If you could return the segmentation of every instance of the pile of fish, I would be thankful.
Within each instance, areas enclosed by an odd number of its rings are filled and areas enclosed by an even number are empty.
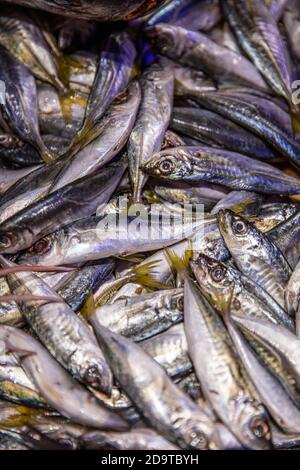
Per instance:
[[[106,450],[245,449],[300,448],[300,151],[300,0],[255,0],[87,1],[8,0],[1,2],[0,23],[0,449],[91,449]]]

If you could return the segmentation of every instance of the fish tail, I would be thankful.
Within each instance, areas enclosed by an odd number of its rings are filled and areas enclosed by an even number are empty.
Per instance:
[[[189,270],[189,264],[192,258],[192,251],[190,250],[186,250],[183,256],[181,256],[177,255],[174,251],[170,249],[166,249],[165,252],[169,262],[174,271],[178,274],[180,274],[184,273]]]
[[[85,302],[80,311],[81,314],[84,319],[88,322],[89,322],[90,317],[94,315],[96,311],[96,305],[94,297],[92,290],[87,297]]]
[[[133,277],[132,281],[145,287],[153,289],[164,289],[168,286],[156,280],[154,276],[155,272],[153,269],[157,264],[157,262],[147,262],[149,263],[144,263],[140,265],[132,267],[131,269],[133,273]]]

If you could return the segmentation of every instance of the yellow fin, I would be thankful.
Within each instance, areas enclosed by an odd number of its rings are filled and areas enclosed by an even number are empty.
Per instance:
[[[96,306],[93,293],[91,292],[90,292],[80,312],[83,318],[87,321],[89,321],[89,318],[96,313]]]
[[[183,256],[181,256],[177,255],[174,251],[170,249],[166,249],[165,252],[169,262],[170,263],[173,270],[178,274],[184,273],[185,272],[189,270],[189,264],[192,258],[192,250],[186,250]]]
[[[144,263],[137,266],[132,267],[131,269],[133,273],[133,279],[132,281],[137,283],[145,287],[153,289],[164,289],[168,287],[166,285],[156,280],[154,276],[155,272],[153,269],[158,263],[155,261]]]
[[[291,105],[290,111],[291,121],[292,128],[294,136],[299,136],[300,134],[300,110],[297,106],[295,109],[295,107]]]

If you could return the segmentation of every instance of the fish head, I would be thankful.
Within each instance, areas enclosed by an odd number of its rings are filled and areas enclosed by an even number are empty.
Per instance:
[[[9,230],[5,231],[7,230],[0,231],[0,253],[3,254],[12,254],[16,253],[20,251],[20,247],[24,242],[26,245],[26,235],[29,231],[25,230],[22,232],[17,230],[9,229]]]
[[[196,261],[192,261],[190,264],[202,292],[208,300],[219,312],[223,312],[227,311],[232,299],[237,279],[236,278],[236,274],[227,266],[223,263],[213,259],[203,254],[200,254]]]
[[[192,166],[189,157],[188,153],[182,146],[177,148],[170,149],[154,154],[141,168],[144,172],[153,176],[169,179],[180,180],[186,176],[192,173]]]
[[[154,26],[150,26],[145,29],[145,32],[147,36],[159,49],[162,54],[171,56],[171,57],[175,58],[179,56],[183,53],[184,47],[184,42],[182,39],[182,32],[181,28],[175,28],[171,25],[163,23],[161,23]]]
[[[44,262],[46,263],[50,263],[50,259],[52,258],[52,254],[55,255],[56,246],[55,243],[55,235],[51,234],[44,237],[35,242],[30,248],[22,253],[18,259],[18,262],[32,265],[36,265],[40,264]]]
[[[233,400],[234,408],[234,418],[238,427],[241,431],[242,435],[240,439],[248,448],[264,450],[270,449],[271,445],[271,435],[270,428],[265,409],[260,403],[253,399],[243,397]]]
[[[201,415],[198,416],[198,414],[195,410],[195,416],[181,425],[182,438],[184,442],[184,446],[186,446],[190,449],[203,450],[215,450],[219,449],[219,436],[215,426],[213,422],[201,412]]]
[[[220,211],[217,215],[218,224],[222,236],[231,254],[237,253],[242,254],[247,252],[251,253],[255,249],[259,249],[261,238],[257,230],[251,223],[241,216],[227,209]]]

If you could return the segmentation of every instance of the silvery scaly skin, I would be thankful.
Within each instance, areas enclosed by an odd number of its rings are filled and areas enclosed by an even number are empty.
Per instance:
[[[97,308],[95,312],[92,316],[94,325],[98,323],[116,333],[130,338],[135,341],[140,341],[155,335],[165,330],[182,320],[183,298],[183,292],[181,288],[174,290],[164,290],[157,292],[142,295],[128,299],[120,300],[109,305],[107,304]],[[90,316],[89,321],[92,321]]]
[[[0,326],[0,340],[4,345],[7,351],[13,353],[18,359],[21,365],[36,386],[40,393],[51,407],[59,412],[60,414],[76,423],[95,428],[107,430],[125,431],[128,427],[126,423],[118,416],[102,407],[92,395],[81,385],[76,381],[57,363],[43,346],[35,339],[22,331],[22,330],[6,326]],[[5,420],[5,416],[1,412],[1,418]]]
[[[221,19],[221,13],[218,0],[201,0],[200,2],[197,0],[172,0],[167,5],[162,7],[156,11],[146,20],[145,25],[148,26],[152,26],[161,23],[171,23],[178,26],[187,27],[191,30],[207,31],[214,27]]]
[[[192,280],[185,278],[184,297],[184,323],[189,353],[204,394],[221,420],[244,446],[251,449],[270,449],[270,431],[263,405],[255,400],[240,364],[229,336],[219,316],[205,300]],[[205,357],[210,357],[209,361],[202,360]]]
[[[47,43],[40,29],[31,16],[25,10],[12,6],[5,6],[1,9],[0,28],[0,43],[15,59],[21,63],[38,79],[49,83],[63,93],[66,91],[66,87],[59,78],[56,64],[52,56]]]
[[[231,50],[237,54],[242,55],[242,52],[229,26],[227,22],[222,22],[218,24],[207,33],[209,38],[221,46],[227,48]]]
[[[1,195],[0,200],[1,213],[0,214],[0,224],[4,221],[30,205],[46,194],[51,185],[52,181],[61,169],[63,165],[63,161],[56,161],[51,164],[42,166],[30,172],[25,176],[14,183],[5,193]]]
[[[222,4],[223,11],[242,48],[252,61],[275,92],[286,99],[293,110],[292,95],[292,80],[289,68],[287,51],[276,21],[268,9],[265,3],[259,0],[225,0]]]
[[[135,46],[126,32],[117,32],[110,35],[100,56],[98,68],[88,102],[84,121],[80,131],[75,135],[67,155],[74,155],[80,150],[99,136],[102,130],[101,121],[99,126],[99,121],[104,114],[115,97],[127,87],[132,71],[136,54]]]
[[[276,160],[276,156],[273,150],[261,139],[242,127],[216,113],[207,110],[194,108],[175,108],[172,115],[171,128],[178,132],[180,132],[198,140],[208,146],[223,148],[235,152],[242,153],[251,157],[264,161]]]
[[[126,168],[124,162],[120,164],[109,166],[92,176],[86,176],[46,196],[15,214],[0,225],[0,253],[15,253],[21,250],[29,247],[40,238],[55,230],[56,228],[76,220],[89,216],[95,212],[100,204],[107,203],[109,199],[114,192],[124,173]]]
[[[169,450],[167,451],[176,450],[180,450],[178,447],[171,443],[154,431],[149,428],[136,428],[128,432],[122,433],[92,431],[84,434],[83,438],[84,448],[91,450],[105,450],[109,449],[114,450]]]
[[[288,434],[299,433],[300,429],[300,414],[299,410],[282,386],[270,372],[260,363],[258,358],[235,326],[229,319],[226,323],[230,334],[240,359],[244,366],[260,397],[270,414],[277,424]]]
[[[112,259],[102,261],[98,264],[84,267],[77,272],[71,273],[70,275],[63,278],[62,282],[60,282],[56,288],[58,295],[62,297],[67,304],[76,312],[82,307],[90,293],[95,291],[113,272],[115,265],[115,261]]]
[[[299,153],[300,149],[298,141],[294,139],[291,128],[289,123],[288,125],[289,115],[285,112],[272,101],[249,94],[234,94],[220,92],[210,93],[206,93],[202,91],[202,82],[192,70],[185,69],[177,72],[176,79],[176,92],[181,95],[189,96],[206,108],[232,120],[236,123],[244,127],[260,137],[274,149],[297,166],[300,166]]]
[[[214,259],[210,258],[201,253],[196,260],[191,263],[192,270],[199,284],[201,291],[209,301],[219,312],[228,311],[233,315],[239,315],[243,317],[252,318],[264,319],[274,324],[279,324],[284,326],[291,331],[294,331],[294,322],[280,305],[275,302],[271,296],[259,286],[234,268]]]
[[[283,254],[279,250],[276,245],[271,242],[268,237],[255,228],[253,224],[242,217],[233,213],[229,209],[219,212],[217,216],[220,232],[239,270],[261,286],[284,308],[284,289],[292,273],[291,269]]]
[[[220,46],[203,33],[191,31],[177,26],[163,24],[159,24],[152,27],[147,28],[146,32],[148,37],[152,40],[161,53],[177,61],[183,65],[189,66],[204,71],[209,75],[217,79],[237,81],[262,90],[267,91],[268,87],[254,65],[245,57],[234,52],[225,47]]]
[[[141,80],[142,98],[140,107],[135,125],[130,135],[127,148],[129,163],[129,169],[133,190],[133,199],[136,203],[140,201],[142,188],[146,181],[146,176],[140,171],[140,165],[148,160],[152,154],[160,150],[171,116],[173,102],[174,82],[174,76],[172,68],[167,60],[159,59],[142,74]]]
[[[300,296],[300,290],[299,286],[300,278],[300,263],[298,262],[285,288],[285,305],[287,310],[291,316],[295,316],[299,306]]]
[[[191,147],[179,147],[172,149],[168,149],[153,155],[142,167],[143,171],[152,176],[169,180],[184,181],[194,185],[198,182],[205,181],[218,184],[222,184],[227,187],[237,190],[255,191],[265,194],[278,194],[283,195],[296,194],[300,194],[300,182],[295,178],[287,175],[281,171],[266,163],[257,161],[241,154],[199,145]]]
[[[26,374],[18,362],[12,354],[8,354],[0,350],[0,398],[31,407],[47,407],[46,401],[42,397],[33,383]]]
[[[262,320],[245,318],[233,316],[233,320],[241,329],[255,338],[274,354],[279,357],[281,361],[294,378],[295,383],[298,389],[299,388],[300,380],[300,356],[299,351],[300,339],[294,334],[285,328],[279,325],[272,325],[268,322]]]
[[[35,166],[35,167],[16,169],[5,169],[1,168],[0,181],[0,194],[4,193],[17,182],[24,178],[27,175],[33,171],[39,168],[39,166]]]
[[[98,217],[92,217],[80,220],[64,227],[40,240],[27,252],[20,257],[19,262],[44,264],[48,265],[51,259],[55,265],[68,264],[76,264],[116,256],[126,256],[137,253],[158,250],[175,244],[191,236],[205,224],[202,219],[189,222],[184,225],[184,231],[181,224],[182,218],[175,219],[172,227],[163,224],[164,220],[154,220],[149,227],[149,221],[146,217],[139,220],[140,231],[136,232],[136,217],[126,215],[116,230],[112,224],[109,230],[105,228],[109,221],[114,224],[115,216],[113,213],[109,220],[106,215]],[[150,228],[151,235],[149,238]]]
[[[116,98],[101,121],[102,130],[100,135],[94,141],[87,145],[67,162],[51,187],[51,191],[57,190],[79,178],[97,171],[115,157],[122,149],[126,143],[129,137],[135,122],[137,113],[141,98],[141,91],[138,81],[132,81],[122,99]]]
[[[195,449],[215,449],[218,445],[216,432],[212,421],[200,408],[173,383],[161,366],[146,354],[141,347],[124,337],[115,334],[109,330],[97,324],[95,330],[99,341],[112,368],[114,375],[126,393],[130,398],[146,421],[150,424],[152,428],[171,441],[184,448]]]
[[[107,0],[101,0],[100,4],[98,0],[80,0],[75,2],[72,0],[61,0],[58,2],[54,0],[13,0],[13,3],[24,6],[44,10],[59,15],[89,20],[108,21],[116,21],[133,19],[144,14],[158,6],[164,3],[164,0],[156,0],[152,1],[148,0],[120,0],[114,0],[114,2]],[[3,0],[11,4],[11,0]]]
[[[146,352],[164,368],[169,376],[178,378],[179,377],[190,372],[192,368],[192,365],[188,355],[188,350],[185,332],[184,330],[183,323],[173,326],[165,332],[141,342],[140,344],[144,351]]]
[[[294,269],[299,261],[300,251],[300,232],[299,228],[300,216],[300,211],[297,212],[277,226],[272,229],[268,234],[268,238],[277,246],[284,255],[289,263],[292,269]]]
[[[6,324],[12,326],[19,326],[23,325],[24,321],[23,316],[15,302],[11,302],[7,303],[5,302],[1,302],[0,307],[0,324]],[[9,286],[5,277],[0,277],[0,295],[7,295],[11,294]]]
[[[68,94],[64,96],[60,95],[57,90],[47,84],[39,84],[37,96],[38,104],[38,116],[40,129],[43,134],[47,134],[47,133],[68,138],[68,145],[70,139],[77,133],[82,125],[85,113],[87,101],[87,96],[79,92]],[[63,149],[61,149],[59,155],[61,154]]]
[[[229,207],[235,207],[235,213],[242,213],[244,217],[249,218],[257,217],[260,213],[263,200],[263,196],[259,194],[253,192],[241,191],[232,191],[222,199],[216,204],[211,212],[212,215],[216,215],[222,210],[224,210]]]
[[[17,295],[22,294],[40,295],[57,298],[60,303],[38,302],[34,301],[20,304],[20,308],[28,322],[38,336],[40,340],[50,352],[73,376],[87,385],[92,386],[109,394],[112,386],[112,377],[108,366],[93,334],[89,328],[71,309],[66,303],[59,301],[63,300],[45,283],[38,277],[30,273],[20,273],[9,275],[7,278],[12,291]],[[1,266],[12,266],[13,264],[7,261],[2,256],[1,261]]]
[[[283,22],[289,41],[291,47],[293,52],[299,61],[300,57],[299,38],[300,30],[300,12],[298,0],[290,0],[285,10],[283,18]]]
[[[38,123],[37,102],[37,92],[35,80],[25,67],[21,64],[17,63],[3,48],[0,52],[1,64],[0,78],[5,84],[5,104],[1,105],[1,114],[8,127],[18,134],[20,138],[34,146],[38,151],[43,159],[48,162],[54,158],[46,147],[40,135]]]
[[[215,185],[207,183],[193,187],[185,183],[177,182],[179,183],[171,183],[163,185],[156,182],[153,188],[155,194],[164,200],[176,204],[204,204],[206,209],[210,209],[228,193],[228,190],[222,186]]]
[[[280,20],[288,7],[289,7],[290,0],[267,0],[266,3],[269,8],[270,8],[270,12],[276,21],[280,21]]]

